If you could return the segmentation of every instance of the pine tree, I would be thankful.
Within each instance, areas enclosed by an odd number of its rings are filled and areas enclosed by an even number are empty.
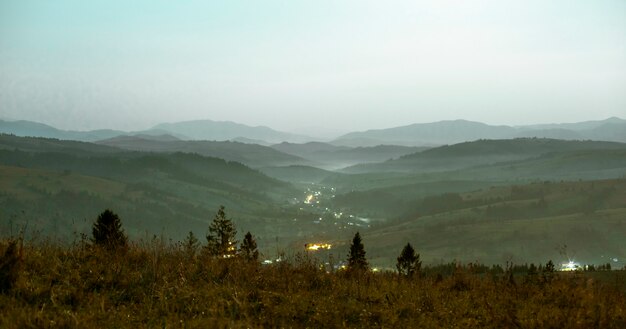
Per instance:
[[[525,279],[526,284],[527,283],[535,283],[537,279],[538,271],[537,266],[533,263],[532,262],[528,268]]]
[[[252,236],[250,232],[247,232],[241,245],[240,251],[240,255],[246,260],[253,261],[257,261],[259,253],[258,253],[256,241]]]
[[[92,228],[92,241],[95,245],[102,246],[111,250],[127,247],[127,238],[121,226],[121,221],[117,214],[108,209],[107,209],[99,215]]]
[[[220,206],[218,211],[209,227],[209,231],[206,237],[208,243],[207,244],[206,249],[210,255],[225,258],[229,258],[235,256],[236,252],[236,247],[237,241],[235,240],[236,230],[231,220],[226,218],[225,210],[224,206]]]
[[[197,238],[195,236],[191,230],[183,243],[183,248],[185,253],[188,257],[193,258],[196,254],[197,251],[199,247],[199,242]]]
[[[396,265],[399,275],[411,276],[420,272],[421,266],[421,262],[419,259],[419,254],[416,254],[413,248],[410,243],[408,243],[403,249],[400,255],[397,259],[397,263]]]
[[[555,266],[551,259],[546,264],[544,268],[544,271],[547,273],[551,273],[555,272]]]
[[[555,270],[555,266],[551,259],[546,264],[543,270],[542,276],[543,280],[547,282],[551,281],[554,275]]]
[[[347,266],[349,271],[363,271],[367,270],[369,266],[367,261],[365,257],[366,251],[365,253],[364,246],[358,231],[353,238],[348,257],[348,262]]]

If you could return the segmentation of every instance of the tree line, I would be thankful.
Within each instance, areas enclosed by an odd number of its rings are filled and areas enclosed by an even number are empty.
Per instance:
[[[251,233],[247,232],[238,249],[236,237],[237,231],[232,220],[226,216],[225,207],[221,205],[208,228],[206,239],[206,245],[202,246],[191,230],[182,243],[183,248],[189,256],[193,257],[199,251],[204,254],[212,257],[226,259],[235,257],[249,261],[258,261],[259,255],[256,241]],[[97,217],[93,225],[91,241],[95,245],[110,250],[123,250],[128,247],[128,239],[123,230],[120,217],[108,208]],[[366,257],[366,251],[360,233],[356,232],[351,242],[345,268],[350,273],[357,273],[369,271],[370,267]],[[411,244],[407,243],[403,248],[397,258],[396,267],[397,273],[406,277],[420,275],[422,268],[420,257]],[[535,266],[534,264],[519,265],[507,264],[507,268],[494,267],[483,272],[514,273],[525,273],[531,277],[539,273],[544,273],[548,275],[556,271],[554,263],[550,260],[544,265]],[[586,270],[610,270],[612,266],[608,263],[597,266],[590,265]],[[478,269],[479,264],[471,264]]]
[[[250,232],[246,233],[239,249],[236,246],[238,242],[235,238],[237,232],[232,220],[226,217],[225,207],[221,206],[218,210],[213,220],[209,226],[207,235],[206,236],[207,244],[202,247],[202,252],[215,257],[224,258],[241,257],[248,260],[258,260],[259,254],[255,240]],[[122,227],[121,220],[118,215],[109,209],[105,209],[97,218],[92,227],[92,236],[91,240],[94,245],[113,251],[125,250],[128,246],[128,239]],[[191,230],[182,245],[186,251],[192,255],[196,253],[200,246],[199,242]]]
[[[256,241],[250,232],[246,233],[238,249],[236,237],[237,231],[232,220],[226,217],[225,206],[220,206],[208,228],[208,232],[206,236],[207,244],[202,247],[201,251],[213,257],[220,258],[232,258],[237,257],[251,261],[258,261],[259,254]],[[92,236],[91,240],[94,245],[113,251],[126,249],[128,245],[128,239],[122,227],[121,220],[118,215],[109,209],[105,209],[97,218],[92,227]],[[370,269],[365,250],[360,233],[356,232],[351,243],[348,255],[346,268],[348,272],[354,273],[367,271]],[[398,257],[396,266],[398,273],[404,276],[412,276],[420,273],[421,266],[420,256],[408,242]],[[193,256],[200,248],[200,243],[191,230],[182,245],[188,254]]]

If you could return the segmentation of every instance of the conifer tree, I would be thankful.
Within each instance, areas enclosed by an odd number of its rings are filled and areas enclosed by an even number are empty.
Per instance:
[[[257,261],[259,253],[258,253],[256,241],[252,236],[250,232],[247,232],[242,242],[240,250],[240,255],[245,259],[251,261]]]
[[[555,269],[556,271],[555,266],[551,259],[546,264],[543,270],[542,276],[543,280],[548,282],[551,281],[554,275]]]
[[[92,228],[92,242],[96,245],[104,247],[111,250],[126,247],[127,245],[127,238],[122,228],[119,216],[107,208],[106,210],[99,215]]]
[[[192,231],[189,231],[189,233],[184,242],[182,246],[186,255],[192,258],[194,257],[200,245],[198,240],[195,236]]]
[[[206,237],[207,241],[206,249],[210,255],[225,258],[229,258],[235,256],[236,252],[236,247],[237,241],[235,240],[236,230],[231,220],[226,218],[225,210],[224,206],[220,206],[218,211],[209,227],[209,231]]]
[[[403,249],[400,255],[397,259],[397,263],[396,265],[399,275],[411,276],[415,274],[420,272],[421,266],[421,262],[419,259],[419,254],[417,254],[409,242]]]
[[[544,271],[547,273],[551,273],[555,272],[555,266],[551,259],[546,264],[544,268]]]
[[[537,266],[533,263],[532,262],[528,268],[525,279],[526,284],[527,283],[535,283],[537,279],[538,271]]]
[[[349,271],[364,271],[368,269],[369,265],[365,257],[366,251],[365,253],[364,246],[358,231],[353,238],[348,257],[348,262],[347,266]]]

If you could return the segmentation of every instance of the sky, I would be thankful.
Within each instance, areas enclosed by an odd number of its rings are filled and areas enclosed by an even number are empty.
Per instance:
[[[0,0],[0,118],[39,121],[63,129],[86,130],[100,128],[141,130],[162,122],[207,119],[268,126],[279,130],[320,135],[443,120],[461,119],[509,125],[596,120],[615,116],[626,118],[626,1],[622,0],[483,0],[384,1],[374,0],[229,0],[219,1],[107,0]]]

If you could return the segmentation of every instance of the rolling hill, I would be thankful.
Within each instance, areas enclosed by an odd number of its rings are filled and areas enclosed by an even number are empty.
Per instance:
[[[477,189],[530,182],[555,180],[568,181],[626,178],[626,150],[592,150],[590,151],[575,151],[560,153],[549,153],[536,158],[487,165],[450,171],[418,174],[381,173],[329,176],[322,181],[323,184],[334,186],[340,191],[351,191],[338,194],[334,201],[334,206],[376,217],[385,216],[396,216],[403,212],[414,200],[439,193],[454,192],[467,192]]]
[[[270,146],[282,152],[298,156],[311,161],[318,167],[333,170],[357,164],[366,163],[380,162],[384,161],[427,149],[424,147],[412,147],[393,145],[379,145],[371,147],[354,147],[338,146],[326,143],[316,142],[311,142],[302,144],[288,143],[283,143]]]
[[[438,193],[453,192],[468,192],[476,189],[537,181],[552,180],[570,181],[626,178],[626,144],[611,142],[581,141],[567,141],[533,138],[529,139],[475,141],[431,149],[379,164],[359,165],[372,170],[343,175],[328,176],[320,183],[337,188],[338,193],[333,202],[334,207],[372,217],[391,217],[399,215],[417,199]]]
[[[273,167],[266,167],[258,169],[267,176],[283,181],[294,183],[319,183],[331,177],[334,177],[342,174],[309,166],[303,166],[293,165],[295,166]]]
[[[252,167],[282,166],[300,164],[306,164],[309,162],[298,157],[280,152],[272,148],[255,144],[249,144],[227,141],[196,141],[164,140],[162,141],[134,136],[121,136],[96,142],[99,144],[116,147],[122,149],[149,152],[158,152],[167,153],[180,152],[195,153],[206,156],[215,157],[231,161],[237,161]]]
[[[572,141],[535,138],[519,138],[517,139],[487,140],[479,140],[475,141],[443,146],[403,156],[397,159],[375,164],[363,164],[346,168],[341,172],[352,173],[379,172],[437,172],[454,170],[498,163],[523,160],[550,153],[557,153],[588,150],[626,150],[626,143],[591,141]]]
[[[580,182],[550,182],[489,188],[467,193],[443,195],[424,199],[420,202],[415,202],[413,210],[399,219],[380,224],[363,235],[373,262],[387,262],[390,267],[398,240],[411,243],[427,262],[453,259],[463,262],[503,263],[507,261],[517,263],[536,262],[551,258],[557,262],[573,259],[582,263],[605,263],[614,258],[618,260],[614,267],[625,265],[626,251],[623,246],[623,240],[626,235],[626,180],[620,179]]]
[[[300,192],[288,184],[269,177],[240,163],[188,153],[151,153],[126,151],[106,146],[82,142],[0,135],[0,217],[10,219],[2,223],[4,232],[9,232],[7,224],[16,229],[39,230],[45,232],[55,231],[66,238],[74,232],[87,232],[93,218],[105,208],[113,208],[123,216],[129,232],[136,238],[167,232],[168,237],[181,238],[190,230],[203,237],[208,222],[220,205],[225,205],[231,214],[237,217],[241,228],[256,231],[267,236],[288,236],[292,230],[285,219],[295,216],[281,207],[284,202]]]

